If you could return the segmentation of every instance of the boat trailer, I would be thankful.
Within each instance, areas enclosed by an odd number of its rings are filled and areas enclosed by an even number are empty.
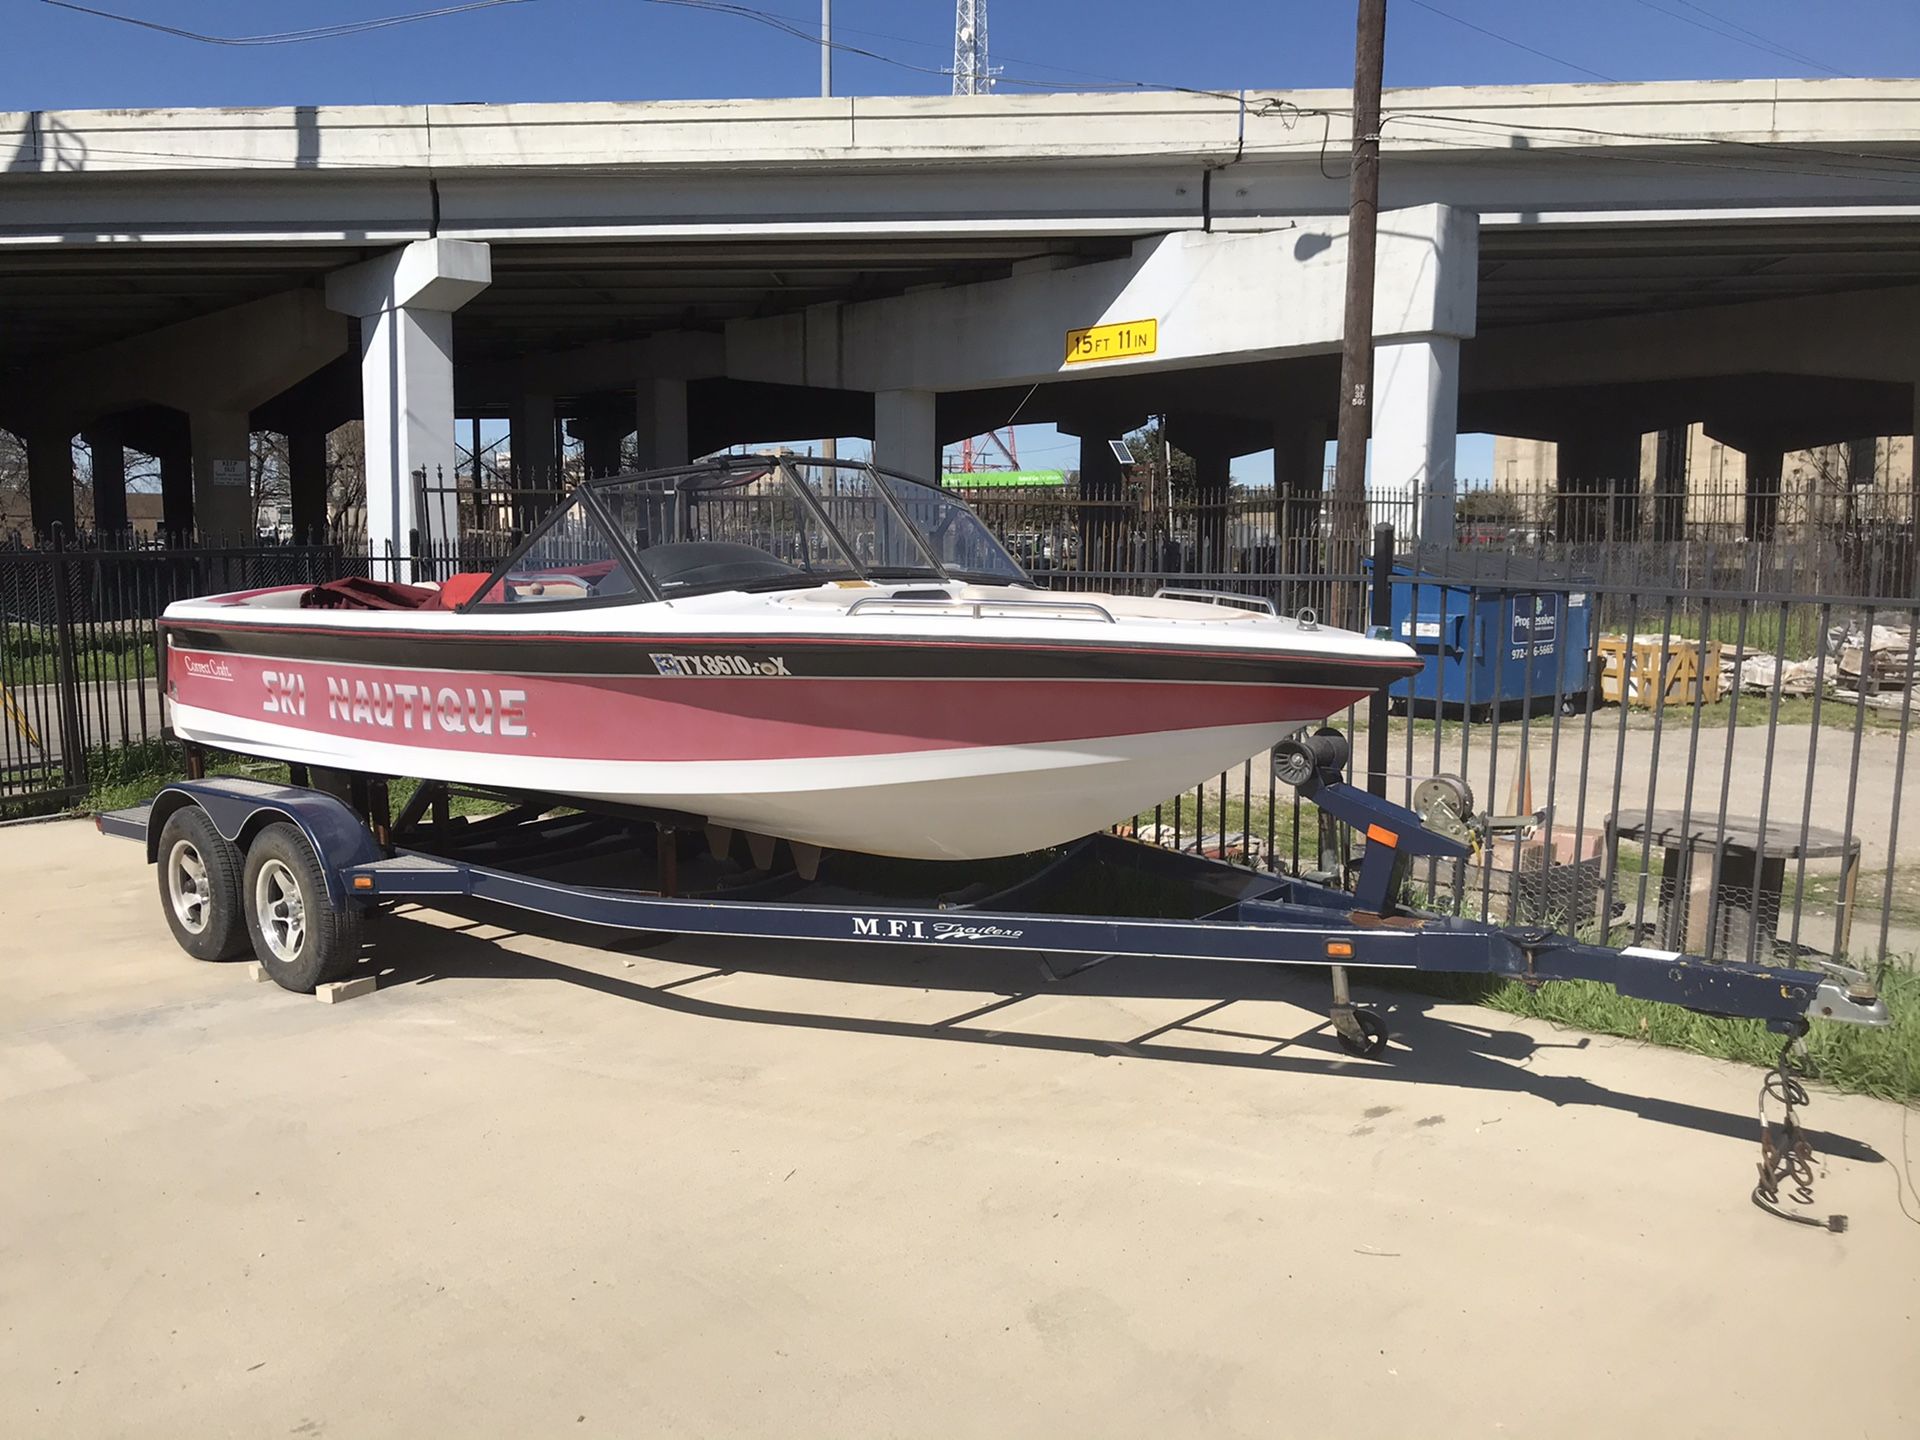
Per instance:
[[[1811,1156],[1793,1115],[1807,1096],[1787,1057],[1815,1019],[1884,1027],[1889,1015],[1865,973],[1825,961],[1817,969],[1727,962],[1636,946],[1613,949],[1535,927],[1498,925],[1404,908],[1398,901],[1409,863],[1469,860],[1478,838],[1455,823],[1431,829],[1417,813],[1345,782],[1346,737],[1328,730],[1282,742],[1274,751],[1275,774],[1366,841],[1351,890],[1101,833],[1034,860],[1020,875],[956,881],[957,866],[839,854],[780,867],[764,838],[735,835],[693,815],[613,807],[581,813],[560,797],[458,790],[505,804],[498,814],[464,818],[452,814],[453,786],[423,781],[397,816],[390,813],[385,779],[295,770],[288,786],[235,777],[194,778],[165,786],[148,804],[95,817],[101,833],[140,840],[158,871],[163,912],[179,944],[198,959],[234,959],[251,951],[276,983],[307,994],[356,971],[364,914],[385,903],[483,900],[534,914],[628,932],[1034,953],[1053,980],[1118,957],[1331,967],[1333,1034],[1348,1054],[1378,1060],[1388,1049],[1386,1022],[1351,998],[1348,968],[1508,977],[1530,987],[1577,979],[1714,1016],[1756,1018],[1783,1038],[1782,1058],[1763,1091],[1787,1110],[1783,1126],[1762,1122],[1763,1158],[1755,1202],[1787,1218],[1840,1226],[1781,1208],[1778,1187],[1790,1179],[1796,1202],[1810,1200]],[[1069,901],[1092,886],[1111,894],[1113,876],[1125,875],[1128,896],[1154,898],[1143,914],[1074,913]],[[902,888],[902,875],[932,877],[931,894]]]

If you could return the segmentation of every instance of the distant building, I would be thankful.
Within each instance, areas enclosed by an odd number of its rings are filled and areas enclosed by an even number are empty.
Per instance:
[[[1910,436],[1874,437],[1783,454],[1779,476],[1749,476],[1749,454],[1709,437],[1698,423],[1683,430],[1643,434],[1637,476],[1588,477],[1569,488],[1612,502],[1614,529],[1645,538],[1731,538],[1806,519],[1910,522],[1914,492],[1914,442]],[[1494,448],[1494,474],[1485,488],[1463,483],[1463,504],[1489,517],[1550,526],[1566,507],[1559,482],[1559,447],[1552,441],[1498,436]]]

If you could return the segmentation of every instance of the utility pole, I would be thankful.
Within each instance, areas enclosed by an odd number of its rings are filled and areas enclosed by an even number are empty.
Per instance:
[[[1334,487],[1331,500],[1329,571],[1336,577],[1357,576],[1366,529],[1365,468],[1372,413],[1373,303],[1377,227],[1379,136],[1387,0],[1359,0],[1351,123],[1350,198],[1347,267]],[[1358,608],[1336,603],[1335,623],[1358,622]]]
[[[821,0],[820,45],[821,79],[821,98],[832,98],[832,63],[831,16],[832,0]]]

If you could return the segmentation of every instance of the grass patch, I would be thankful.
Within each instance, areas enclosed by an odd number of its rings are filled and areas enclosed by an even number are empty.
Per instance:
[[[1687,737],[1698,709],[1701,736],[1777,723],[1781,726],[1812,726],[1815,717],[1813,697],[1781,696],[1776,722],[1770,693],[1742,693],[1737,710],[1728,696],[1700,706],[1672,701],[1660,706],[1659,724],[1663,737]],[[1858,716],[1864,731],[1898,733],[1903,721],[1899,709],[1864,705],[1852,697],[1828,694],[1821,701],[1818,716],[1821,729],[1851,732]],[[1449,747],[1457,747],[1462,724],[1471,724],[1478,745],[1482,736],[1490,741],[1495,725],[1489,717],[1463,721],[1455,709],[1438,722],[1429,715],[1396,714],[1390,722],[1390,755],[1397,760],[1405,753],[1392,750],[1392,744],[1402,745],[1409,725],[1416,736],[1429,737],[1440,728]],[[1559,725],[1562,746],[1578,745],[1589,722],[1584,713],[1555,715],[1550,708],[1546,713],[1534,712],[1524,725],[1538,744]],[[1596,744],[1616,734],[1622,726],[1621,708],[1611,701],[1595,704],[1590,723]],[[1634,705],[1625,710],[1625,729],[1645,733],[1655,728],[1655,710]],[[1516,705],[1498,721],[1501,737],[1521,731],[1523,721]],[[1365,734],[1363,724],[1353,737],[1358,748]],[[1416,760],[1430,760],[1431,755],[1416,748]],[[1443,758],[1456,763],[1458,756],[1450,748]]]
[[[73,650],[76,677],[84,680],[154,679],[158,673],[158,660],[152,628],[143,626],[136,628],[90,628]],[[10,686],[53,684],[60,679],[59,651],[53,628],[15,623],[0,627],[0,681]]]
[[[1224,836],[1229,843],[1245,836],[1263,847],[1271,840],[1272,853],[1290,868],[1317,869],[1323,825],[1330,844],[1339,845],[1345,827],[1311,805],[1294,801],[1292,790],[1280,786],[1275,793],[1276,804],[1270,807],[1264,789],[1256,789],[1250,800],[1230,785],[1224,801],[1216,784],[1199,795],[1192,791],[1182,793],[1177,814],[1173,800],[1134,816],[1132,822],[1136,834],[1147,837],[1154,826],[1160,826],[1160,842],[1170,848],[1189,849],[1196,839]]]
[[[1716,1018],[1666,1004],[1624,997],[1607,985],[1586,981],[1558,982],[1532,990],[1516,981],[1486,976],[1433,975],[1420,977],[1391,971],[1367,973],[1373,985],[1477,1004],[1510,1014],[1604,1035],[1631,1039],[1760,1067],[1772,1067],[1783,1043],[1758,1020]],[[1806,1040],[1815,1077],[1835,1090],[1912,1104],[1920,1101],[1920,973],[1907,966],[1888,967],[1880,989],[1893,1021],[1886,1029],[1816,1022]]]
[[[140,806],[168,783],[187,779],[185,749],[179,743],[156,737],[146,741],[88,751],[88,791],[71,804],[18,802],[3,809],[6,819],[59,813],[88,814]],[[290,784],[287,764],[210,749],[203,750],[206,776],[236,775],[275,784]],[[449,812],[456,817],[487,816],[508,808],[503,802],[456,794],[450,801]],[[390,810],[397,816],[421,784],[416,778],[396,778],[389,782]]]

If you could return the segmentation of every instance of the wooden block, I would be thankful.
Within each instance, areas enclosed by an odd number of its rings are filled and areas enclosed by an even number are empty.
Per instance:
[[[271,980],[271,976],[264,965],[257,961],[248,963],[247,972],[250,979],[256,982],[267,982]]]
[[[373,993],[377,988],[377,976],[367,975],[343,981],[324,984],[316,988],[315,997],[324,1003],[333,1004]]]

